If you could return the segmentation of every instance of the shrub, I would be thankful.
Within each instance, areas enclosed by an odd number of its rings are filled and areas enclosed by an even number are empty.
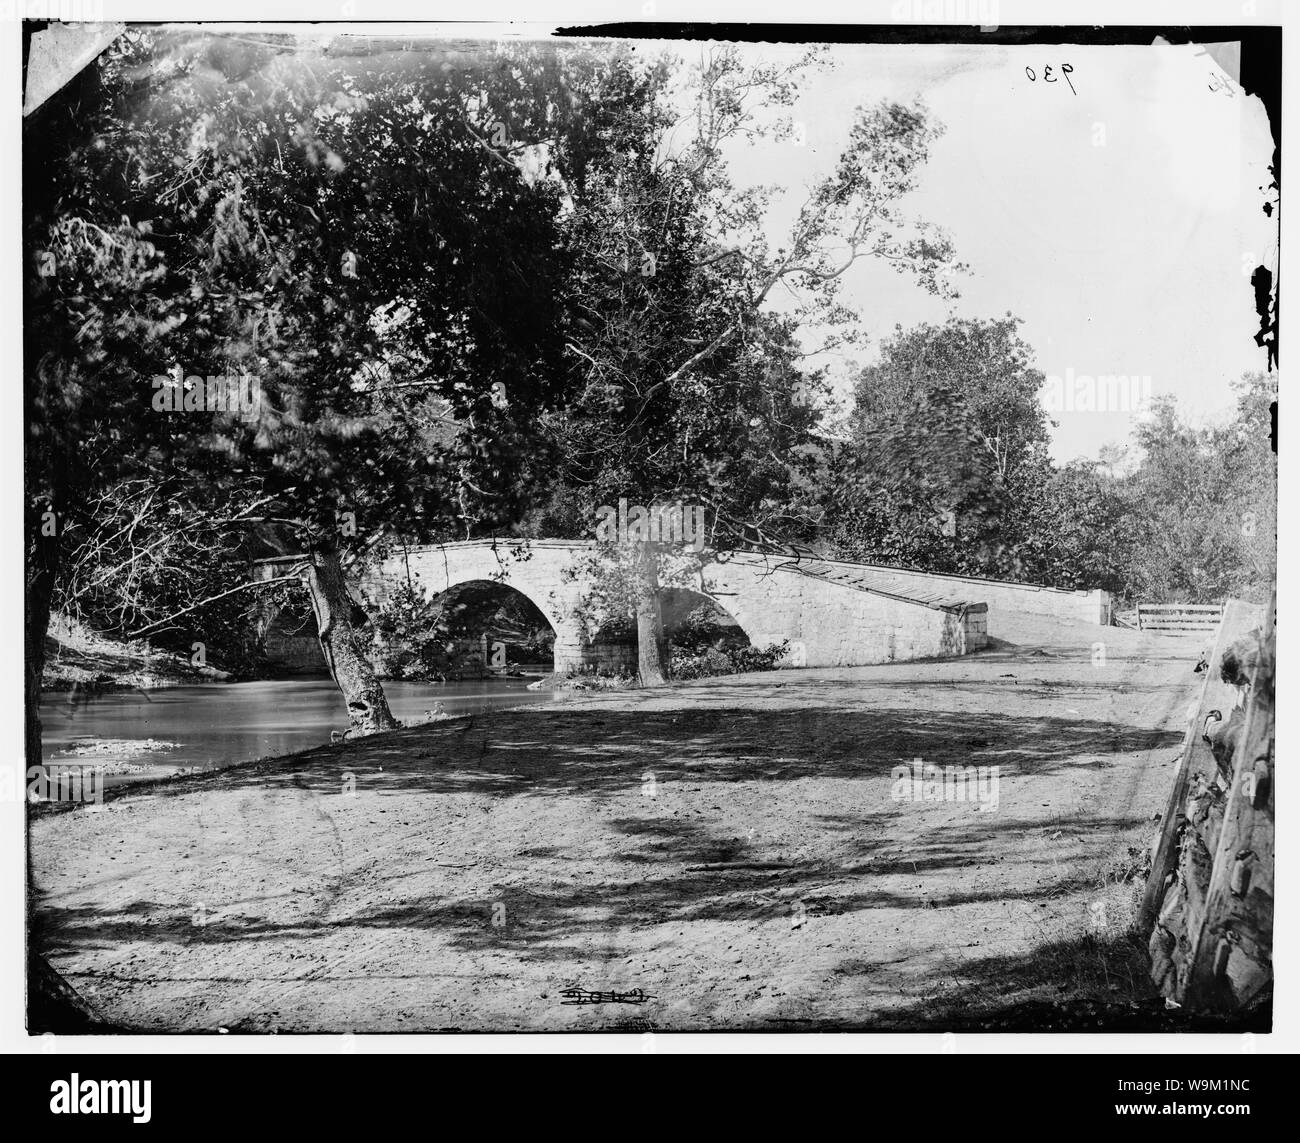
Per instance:
[[[771,644],[761,649],[748,646],[721,649],[710,647],[698,652],[674,646],[670,662],[670,675],[677,680],[777,669],[777,664],[788,652],[788,639],[778,644]]]

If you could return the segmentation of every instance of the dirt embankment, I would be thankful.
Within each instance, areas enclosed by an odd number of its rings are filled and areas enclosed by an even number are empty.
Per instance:
[[[659,690],[561,696],[529,708],[439,723],[121,794],[98,808],[41,814],[31,827],[35,947],[110,1023],[149,1030],[345,1031],[906,1028],[1164,1026],[1163,1010],[1144,976],[1144,951],[1127,933],[1195,682],[1196,647],[1182,640],[1083,626],[1045,633],[1026,624],[990,651],[959,660],[700,680]]]
[[[52,621],[45,645],[46,658],[41,687],[46,692],[84,691],[94,693],[127,690],[145,690],[231,680],[231,674],[205,663],[197,664],[188,656],[111,639],[67,618],[59,617]]]

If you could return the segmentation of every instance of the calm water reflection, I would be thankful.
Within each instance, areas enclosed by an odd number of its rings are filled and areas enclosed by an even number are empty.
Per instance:
[[[41,701],[45,760],[104,764],[111,770],[125,761],[148,768],[128,775],[131,780],[174,773],[178,768],[205,768],[298,751],[329,742],[331,731],[346,728],[347,718],[342,696],[327,678],[191,686],[146,692],[113,693],[73,702],[67,693],[48,693]],[[548,692],[529,692],[525,688],[536,676],[439,684],[388,681],[383,684],[394,714],[400,720],[418,720],[438,702],[449,715],[548,701]],[[175,745],[169,748],[141,753],[130,744],[150,739]]]

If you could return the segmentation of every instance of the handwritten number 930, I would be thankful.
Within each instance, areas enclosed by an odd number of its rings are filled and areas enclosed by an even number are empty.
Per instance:
[[[1070,77],[1074,70],[1071,64],[1066,63],[1061,65],[1059,69],[1073,94],[1078,95]],[[1054,75],[1052,65],[1047,65],[1044,69],[1042,78],[1045,83],[1058,83],[1058,77]],[[1033,83],[1038,78],[1034,69],[1027,66],[1024,70],[1029,80]]]

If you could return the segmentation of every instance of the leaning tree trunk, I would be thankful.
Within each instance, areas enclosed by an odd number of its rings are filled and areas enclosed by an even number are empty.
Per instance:
[[[643,542],[638,545],[636,556],[636,583],[634,601],[637,632],[637,657],[638,677],[641,687],[665,686],[665,644],[661,610],[656,551],[651,543]]]
[[[304,579],[313,604],[322,650],[331,674],[345,700],[351,725],[349,733],[361,735],[394,729],[399,725],[391,713],[383,689],[363,648],[363,641],[353,622],[353,602],[348,591],[337,548],[330,545],[314,548]]]

